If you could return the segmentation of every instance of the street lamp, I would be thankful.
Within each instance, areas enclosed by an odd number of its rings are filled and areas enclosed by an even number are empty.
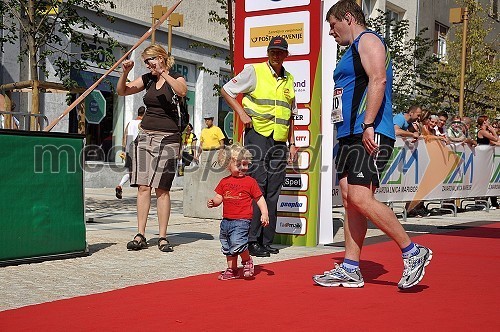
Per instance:
[[[156,23],[156,21],[160,19],[167,11],[167,7],[166,6],[156,5],[152,7],[152,26],[153,28]],[[151,36],[151,43],[155,43],[155,30],[153,30]]]
[[[173,12],[175,13],[172,13],[168,20],[168,54],[171,55],[172,45],[172,31],[173,27],[182,27],[183,25],[183,16],[184,15]]]
[[[183,15],[173,12],[169,17],[167,22],[168,30],[168,54],[171,55],[172,45],[172,27],[183,27]],[[166,6],[156,5],[152,7],[152,26],[154,26],[157,20],[158,20],[166,13],[168,8]],[[151,37],[151,42],[155,44],[155,31],[153,30]]]
[[[449,19],[450,23],[463,23],[462,49],[461,60],[460,88],[459,95],[459,115],[462,119],[463,115],[464,100],[465,84],[465,78],[466,56],[466,42],[467,32],[468,14],[468,10],[467,6],[462,8],[450,8],[450,14]]]

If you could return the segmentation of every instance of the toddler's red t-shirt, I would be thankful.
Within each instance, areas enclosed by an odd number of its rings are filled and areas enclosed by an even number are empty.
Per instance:
[[[255,179],[249,176],[238,177],[228,176],[221,180],[215,189],[215,192],[223,197],[223,217],[227,219],[252,219],[253,211],[253,207],[252,200],[257,200],[263,195]]]

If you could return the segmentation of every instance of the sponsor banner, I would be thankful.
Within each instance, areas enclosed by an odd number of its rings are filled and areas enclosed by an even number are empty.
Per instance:
[[[308,200],[307,196],[285,195],[280,195],[278,202],[278,212],[282,212],[305,213],[307,210],[307,206]]]
[[[295,130],[294,133],[295,138],[295,142],[296,146],[301,148],[305,148],[310,146],[310,134],[309,130]]]
[[[420,138],[417,143],[408,145],[402,139],[398,138],[390,161],[380,176],[380,186],[375,193],[376,198],[383,202],[404,202],[424,200],[437,200],[473,197],[496,196],[500,195],[500,147],[488,146],[477,146],[473,150],[467,145],[458,144],[444,145],[438,141],[426,142]],[[334,183],[333,200],[333,205],[342,205],[338,189],[338,181]]]
[[[309,187],[308,181],[309,182],[308,174],[286,174],[285,180],[282,186],[282,190],[293,191],[307,191]]]
[[[268,10],[280,8],[287,8],[306,5],[309,5],[310,0],[245,0],[245,11],[250,12],[264,10]]]
[[[301,60],[299,61],[284,61],[283,65],[287,71],[293,75],[294,79],[294,85],[296,97],[296,104],[302,104],[309,103],[311,93],[310,89],[311,85],[310,68],[310,64],[309,60]]]
[[[307,219],[303,217],[286,217],[278,216],[276,226],[276,233],[287,234],[300,235],[304,235],[306,232]]]
[[[293,116],[294,118],[294,125],[299,126],[309,126],[311,119],[311,113],[310,109],[306,108],[298,108],[297,110],[297,114]]]
[[[287,169],[291,169],[306,170],[309,168],[310,164],[310,153],[307,151],[299,151],[297,154],[297,161],[292,164],[287,164]]]
[[[300,12],[296,12],[281,14],[247,17],[245,20],[244,43],[244,56],[246,59],[267,57],[267,46],[272,38],[279,35],[285,38],[289,44],[288,48],[290,55],[307,55],[310,51],[310,15],[309,11],[304,11]]]

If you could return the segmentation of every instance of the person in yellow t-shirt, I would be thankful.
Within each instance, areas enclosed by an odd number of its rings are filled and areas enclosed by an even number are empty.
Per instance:
[[[213,124],[214,117],[210,115],[206,115],[204,119],[205,119],[205,123],[207,127],[202,130],[200,137],[199,152],[197,155],[197,160],[202,152],[203,151],[207,151],[216,150],[224,148],[224,142],[225,136],[222,131],[219,127]]]

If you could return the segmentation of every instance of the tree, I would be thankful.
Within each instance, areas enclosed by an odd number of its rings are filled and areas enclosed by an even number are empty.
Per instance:
[[[2,52],[4,52],[4,42],[14,43],[19,39],[22,49],[17,61],[22,62],[27,61],[29,68],[29,80],[39,80],[40,71],[46,77],[48,73],[46,59],[50,57],[54,57],[55,74],[63,83],[68,88],[76,84],[70,77],[70,70],[80,71],[88,68],[87,60],[94,62],[100,68],[108,68],[114,63],[115,59],[112,52],[113,48],[120,46],[104,29],[86,17],[79,14],[78,8],[84,8],[95,12],[97,16],[103,17],[112,22],[114,18],[104,13],[104,7],[116,8],[111,0],[18,0],[3,0],[0,4],[0,12],[3,18],[0,22],[0,28],[4,30],[4,35],[0,37],[0,44]],[[87,37],[80,31],[89,29],[93,31],[92,37],[94,45],[105,45],[105,47],[92,48],[87,42]],[[82,51],[81,56],[71,52],[71,44],[81,46]]]
[[[467,41],[464,106],[464,114],[473,117],[486,113],[494,116],[495,109],[500,103],[500,62],[496,54],[493,42],[486,42],[487,38],[493,30],[491,20],[479,2],[472,0],[457,0],[459,7],[467,6],[469,15]],[[447,43],[447,58],[442,60],[437,69],[437,73],[430,82],[429,95],[431,104],[437,109],[443,109],[457,114],[459,97],[463,24],[457,24],[452,27],[450,32],[454,32],[455,38]],[[491,38],[494,42],[499,40],[498,35]]]
[[[426,82],[434,75],[437,59],[433,54],[429,53],[433,44],[432,40],[422,37],[428,28],[420,30],[415,38],[407,39],[408,36],[409,24],[408,20],[402,20],[398,21],[390,17],[389,12],[384,12],[379,10],[379,16],[368,20],[367,25],[371,29],[386,37],[385,41],[390,53],[393,63],[393,111],[396,113],[406,112],[412,104],[422,105],[426,104],[425,92],[427,88]]]
[[[231,52],[232,48],[230,44],[230,37],[229,14],[229,10],[228,3],[232,6],[233,1],[223,0],[214,0],[218,5],[220,9],[219,11],[213,10],[209,11],[209,17],[208,21],[213,22],[220,25],[224,27],[227,34],[223,37],[223,41],[228,43],[230,47],[230,52],[225,58],[225,63],[232,66],[232,56]],[[195,42],[189,46],[193,48],[198,47],[209,49],[213,51],[212,58],[221,58],[221,53],[217,47],[206,43],[199,42]],[[230,80],[229,76],[217,71],[212,70],[204,66],[200,65],[197,68],[208,73],[213,76],[217,76],[226,80]],[[216,83],[213,88],[215,96],[220,94],[221,85]],[[220,16],[222,12],[226,16]]]

